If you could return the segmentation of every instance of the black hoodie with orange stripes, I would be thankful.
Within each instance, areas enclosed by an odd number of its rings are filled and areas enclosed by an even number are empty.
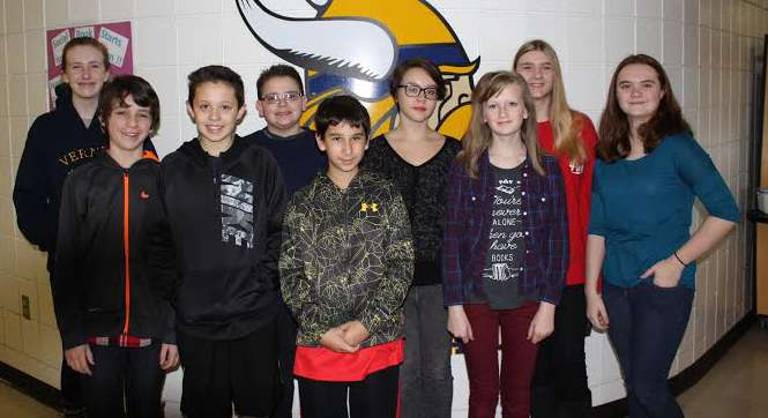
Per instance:
[[[121,167],[106,152],[71,172],[65,180],[62,192],[55,266],[52,285],[55,310],[64,348],[68,349],[86,343],[88,337],[130,335],[175,344],[174,313],[171,303],[173,287],[172,280],[148,274],[147,253],[150,225],[156,224],[161,214],[158,190],[159,163],[154,153],[146,152],[144,157],[127,169]]]
[[[279,307],[277,262],[280,248],[282,217],[287,198],[286,189],[277,162],[268,150],[236,136],[233,145],[218,157],[211,157],[202,149],[197,139],[190,140],[162,160],[160,181],[168,227],[167,232],[153,234],[153,243],[164,242],[164,246],[154,246],[150,252],[157,262],[152,262],[153,267],[173,262],[178,279],[175,301],[177,326],[178,330],[194,337],[212,340],[231,340],[246,336],[274,319]],[[159,239],[167,234],[171,239]]]

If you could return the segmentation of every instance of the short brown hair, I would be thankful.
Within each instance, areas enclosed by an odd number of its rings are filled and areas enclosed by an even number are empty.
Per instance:
[[[631,150],[630,139],[630,128],[627,116],[620,107],[616,96],[618,76],[622,69],[629,65],[638,64],[649,66],[656,72],[663,94],[658,107],[651,119],[639,127],[638,132],[646,153],[650,152],[658,146],[665,136],[686,132],[691,134],[691,128],[682,115],[682,111],[672,91],[670,81],[665,71],[659,62],[651,56],[644,54],[634,54],[627,57],[619,63],[613,74],[609,88],[606,105],[601,116],[599,127],[598,155],[603,161],[611,162],[626,157]]]
[[[219,65],[210,65],[199,68],[188,75],[188,102],[189,106],[193,106],[196,90],[200,85],[207,82],[216,83],[223,83],[228,85],[233,88],[238,105],[238,109],[243,107],[245,103],[244,96],[244,84],[240,75],[231,69],[227,67]]]
[[[144,79],[138,76],[132,75],[120,75],[108,82],[102,90],[100,95],[99,108],[99,112],[102,122],[107,129],[108,125],[108,120],[111,114],[116,107],[126,107],[125,99],[130,95],[135,103],[139,106],[150,108],[151,118],[150,136],[155,134],[159,128],[160,124],[160,108],[159,99],[156,93],[150,84]]]
[[[273,78],[280,77],[288,77],[295,81],[299,87],[299,93],[304,94],[304,87],[300,75],[294,67],[284,64],[276,64],[261,72],[257,80],[257,95],[259,99],[263,98],[262,91],[265,83]]]
[[[62,56],[61,70],[65,72],[67,63],[67,55],[70,49],[79,46],[89,46],[95,48],[102,54],[104,67],[107,71],[110,67],[109,54],[106,46],[94,38],[88,37],[76,37],[67,42],[63,49]]]

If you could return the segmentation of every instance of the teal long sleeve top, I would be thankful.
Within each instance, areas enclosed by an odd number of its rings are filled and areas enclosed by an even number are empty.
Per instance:
[[[633,287],[641,281],[640,276],[655,263],[668,257],[689,240],[694,197],[698,197],[710,215],[736,223],[740,217],[739,210],[727,186],[709,156],[689,134],[679,134],[664,138],[654,150],[642,158],[634,160],[620,160],[610,163],[598,160],[595,166],[589,234],[605,237],[605,257],[603,267],[603,277],[610,284],[621,287]],[[695,263],[691,261],[682,274],[680,285],[694,289]]]

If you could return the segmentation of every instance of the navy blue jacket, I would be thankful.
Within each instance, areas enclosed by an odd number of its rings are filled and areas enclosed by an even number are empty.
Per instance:
[[[314,132],[310,130],[304,130],[299,134],[288,137],[280,137],[269,132],[266,127],[243,138],[269,150],[275,158],[281,170],[289,197],[297,191],[311,182],[320,171],[324,172],[327,164],[325,153],[321,152],[317,146]]]
[[[41,249],[50,253],[55,249],[61,189],[67,174],[75,167],[92,158],[102,151],[106,145],[106,139],[97,117],[92,120],[89,126],[85,126],[73,105],[70,89],[63,89],[61,95],[57,98],[55,109],[36,118],[29,130],[23,153],[18,168],[13,195],[14,204],[16,209],[18,226],[27,240]]]

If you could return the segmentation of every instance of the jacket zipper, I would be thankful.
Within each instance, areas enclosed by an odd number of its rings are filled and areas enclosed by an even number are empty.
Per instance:
[[[127,336],[130,323],[130,310],[131,306],[130,301],[130,241],[129,227],[130,211],[129,203],[130,197],[130,182],[128,172],[124,170],[123,177],[123,241],[124,263],[124,290],[125,316],[122,333],[123,336]]]

